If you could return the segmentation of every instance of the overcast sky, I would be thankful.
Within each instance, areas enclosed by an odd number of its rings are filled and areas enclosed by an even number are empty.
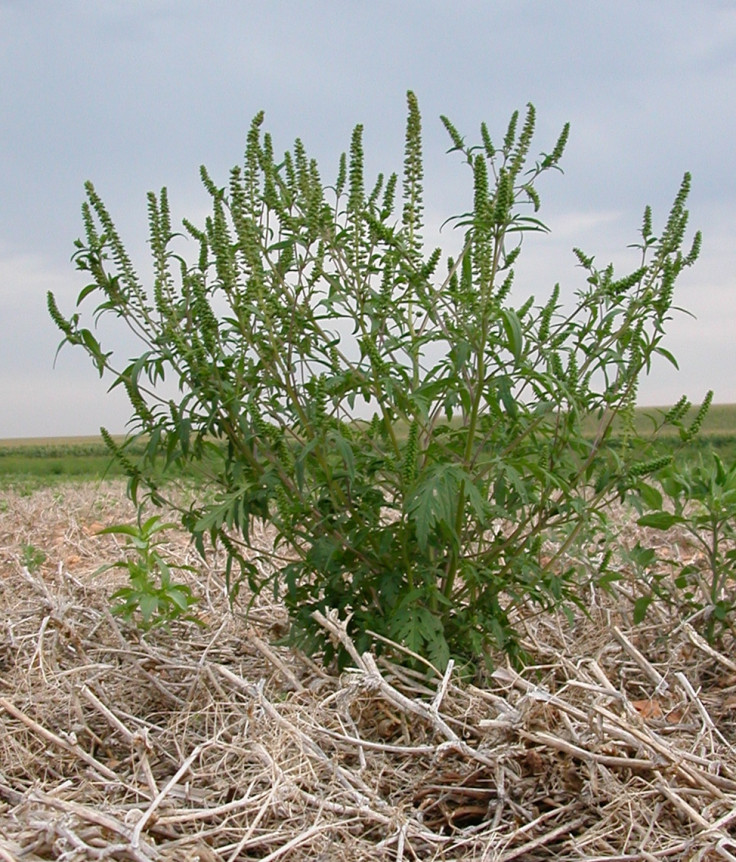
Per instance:
[[[224,186],[230,166],[240,163],[250,120],[262,108],[278,151],[300,136],[329,183],[355,123],[364,123],[367,165],[370,172],[401,170],[407,88],[417,93],[423,117],[426,172],[425,203],[430,242],[441,221],[469,204],[469,185],[437,117],[446,113],[470,140],[483,120],[500,139],[512,111],[532,101],[537,110],[536,152],[551,149],[564,122],[572,123],[562,174],[548,175],[541,186],[542,216],[553,233],[527,242],[519,274],[524,291],[544,300],[557,280],[571,293],[582,276],[570,249],[579,245],[602,265],[611,261],[632,269],[638,258],[626,245],[636,241],[645,203],[654,206],[655,228],[663,223],[685,170],[692,172],[691,226],[704,232],[702,259],[680,281],[675,301],[696,316],[677,315],[664,344],[680,359],[679,373],[662,362],[640,389],[641,404],[670,404],[686,393],[695,402],[711,387],[717,402],[736,402],[736,0],[390,0],[0,0],[0,438],[94,434],[101,425],[122,433],[129,415],[124,398],[109,394],[83,352],[66,346],[53,364],[60,335],[46,315],[45,293],[52,288],[63,311],[70,314],[85,277],[70,263],[74,239],[82,235],[80,213],[84,180],[91,179],[107,204],[135,260],[146,271],[146,191],[167,185],[174,216],[202,220],[208,200],[199,183],[198,168],[203,162]]]

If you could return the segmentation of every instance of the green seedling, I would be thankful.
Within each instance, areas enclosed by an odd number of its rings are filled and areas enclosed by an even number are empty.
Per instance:
[[[139,518],[137,526],[124,524],[114,525],[99,531],[97,535],[110,534],[125,537],[126,559],[98,568],[98,573],[114,568],[121,568],[128,572],[130,584],[113,593],[110,600],[118,602],[112,608],[112,612],[129,622],[137,622],[144,629],[165,625],[174,620],[183,619],[202,625],[202,621],[190,612],[198,600],[186,584],[172,582],[172,571],[195,571],[191,566],[171,563],[164,558],[159,550],[164,532],[176,526],[170,523],[162,523],[159,516],[155,515],[143,522]]]
[[[29,543],[25,543],[21,545],[21,564],[32,574],[36,573],[47,559],[47,555],[40,549]]]

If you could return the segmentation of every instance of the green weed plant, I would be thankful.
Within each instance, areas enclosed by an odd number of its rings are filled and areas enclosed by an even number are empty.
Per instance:
[[[113,568],[121,568],[128,572],[130,584],[114,592],[111,597],[113,604],[112,613],[145,629],[169,625],[172,621],[181,619],[201,624],[198,618],[190,611],[198,601],[187,584],[172,582],[172,571],[195,571],[191,566],[176,564],[167,561],[160,551],[164,533],[177,525],[170,523],[163,523],[158,515],[153,515],[143,522],[139,516],[137,525],[123,524],[113,525],[98,531],[98,535],[116,535],[125,537],[126,558],[104,566],[97,570],[98,574]]]
[[[728,629],[733,630],[733,616],[736,605],[736,459],[729,467],[713,452],[695,461],[675,462],[657,476],[658,484],[643,483],[639,489],[642,505],[650,511],[639,518],[638,525],[665,531],[678,527],[687,533],[696,549],[702,553],[702,562],[688,562],[673,573],[659,574],[650,577],[652,591],[639,599],[635,607],[635,621],[643,619],[654,596],[683,607],[687,615],[693,615],[702,622],[701,628],[709,643],[715,643]],[[657,556],[651,551],[651,563]]]
[[[31,543],[23,543],[21,546],[21,556],[20,558],[21,564],[29,573],[34,574],[39,571],[41,567],[47,560],[47,556],[45,552]]]
[[[530,159],[536,111],[515,112],[499,140],[482,123],[479,143],[470,144],[444,116],[451,154],[465,165],[469,181],[468,210],[453,219],[455,253],[425,250],[421,117],[416,97],[409,92],[404,170],[366,181],[362,126],[357,126],[332,184],[326,185],[300,139],[279,158],[258,114],[248,134],[243,167],[234,167],[224,187],[200,169],[213,209],[202,225],[183,221],[183,235],[173,230],[167,191],[147,196],[154,281],[144,289],[104,202],[89,182],[83,211],[86,239],[77,241],[76,264],[91,280],[80,292],[78,306],[95,299],[95,318],[114,318],[138,337],[141,353],[120,367],[78,312],[65,318],[50,293],[48,310],[69,343],[85,349],[98,371],[126,390],[131,404],[132,440],[146,441],[144,459],[135,463],[103,429],[109,447],[128,474],[131,496],[164,502],[160,476],[172,465],[202,472],[201,497],[181,517],[202,552],[208,538],[226,548],[231,596],[246,582],[254,595],[267,586],[286,601],[292,620],[292,641],[330,661],[337,650],[311,615],[336,608],[360,650],[383,649],[387,639],[422,654],[442,670],[451,656],[478,665],[498,648],[519,657],[516,613],[578,601],[578,582],[566,555],[572,544],[595,534],[612,499],[623,496],[663,460],[651,458],[632,420],[639,380],[658,356],[676,362],[662,343],[676,279],[698,256],[700,233],[683,252],[690,176],[685,175],[665,225],[655,236],[650,208],[645,209],[636,267],[622,275],[575,248],[582,279],[572,308],[563,304],[559,284],[545,297],[513,301],[514,267],[528,238],[548,230],[539,217],[541,178],[557,170],[569,135],[567,124],[549,151]],[[256,520],[274,525],[277,549],[263,561],[252,535]],[[625,445],[608,446],[614,420],[627,429]],[[159,383],[177,382],[178,397],[162,397]]]

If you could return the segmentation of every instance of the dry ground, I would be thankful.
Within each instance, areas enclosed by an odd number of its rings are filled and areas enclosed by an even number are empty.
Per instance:
[[[227,609],[220,559],[196,560],[183,535],[173,535],[168,554],[198,567],[190,585],[200,596],[205,630],[186,623],[143,635],[109,615],[107,598],[118,573],[92,577],[99,565],[121,558],[115,537],[95,535],[102,526],[135,518],[120,484],[67,486],[26,496],[0,493],[0,860],[351,860],[705,860],[736,859],[736,669],[730,647],[713,650],[666,608],[655,608],[644,626],[630,625],[632,582],[623,581],[615,599],[590,591],[588,611],[571,624],[564,615],[527,621],[525,643],[536,664],[519,674],[504,665],[478,685],[461,684],[455,674],[416,677],[387,662],[356,655],[356,668],[341,675],[327,673],[304,657],[271,644],[286,623],[282,608],[261,599],[247,622]],[[48,555],[43,565],[34,565],[33,548]],[[634,541],[632,528],[623,524],[622,541]]]

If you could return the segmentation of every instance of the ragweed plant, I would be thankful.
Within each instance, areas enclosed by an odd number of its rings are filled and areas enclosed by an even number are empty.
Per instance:
[[[134,622],[144,629],[167,625],[176,618],[191,621],[201,625],[201,621],[190,611],[198,601],[187,584],[172,582],[172,571],[194,571],[191,566],[176,564],[166,560],[159,549],[163,541],[162,534],[177,525],[162,522],[157,514],[142,522],[140,512],[137,525],[123,524],[114,525],[98,531],[98,535],[112,534],[125,537],[125,558],[97,569],[97,574],[115,567],[126,570],[129,576],[129,585],[120,588],[112,594],[111,599],[114,603],[112,613],[120,616],[128,622]]]
[[[610,499],[626,494],[651,467],[633,426],[623,448],[608,447],[613,419],[632,417],[638,382],[658,354],[675,361],[662,345],[676,278],[698,255],[700,236],[683,252],[690,178],[686,174],[661,234],[654,236],[650,209],[645,212],[637,267],[621,276],[578,249],[574,251],[585,275],[572,308],[564,306],[558,285],[547,298],[512,302],[513,272],[526,236],[541,231],[539,180],[559,167],[570,129],[566,125],[549,152],[530,160],[536,110],[514,113],[500,141],[482,124],[479,144],[471,146],[447,118],[442,118],[454,154],[466,165],[470,188],[468,211],[455,219],[455,252],[444,260],[440,249],[425,250],[421,119],[416,97],[409,92],[404,172],[365,179],[362,126],[357,126],[332,184],[326,185],[300,139],[278,159],[260,113],[250,126],[243,167],[234,167],[224,187],[200,169],[213,209],[201,226],[184,219],[184,232],[198,250],[189,261],[174,230],[166,191],[147,197],[154,282],[144,289],[104,203],[90,182],[83,210],[86,238],[77,242],[76,265],[92,279],[80,292],[79,303],[95,298],[97,316],[117,319],[140,339],[140,354],[120,367],[77,313],[67,319],[49,294],[49,310],[68,343],[80,346],[131,400],[133,437],[147,446],[142,463],[135,462],[106,434],[109,446],[130,477],[129,492],[162,503],[161,468],[177,467],[202,474],[201,500],[181,515],[202,552],[207,538],[226,547],[231,593],[245,580],[254,594],[268,585],[285,600],[293,621],[292,640],[331,659],[335,650],[311,614],[336,608],[361,650],[391,640],[421,653],[442,669],[451,655],[475,663],[498,647],[515,656],[520,649],[513,615],[527,606],[545,610],[577,597],[566,550],[594,530]],[[251,527],[259,519],[275,526],[278,543],[266,566],[259,565]],[[179,396],[162,397],[160,382],[176,380]],[[583,434],[583,420],[596,417],[594,437]]]
[[[27,569],[29,573],[34,574],[39,571],[40,567],[46,562],[47,556],[45,552],[30,543],[23,543],[21,546],[21,564]]]
[[[712,644],[729,628],[733,631],[733,616],[736,604],[736,462],[727,467],[715,452],[691,462],[674,463],[657,475],[658,485],[644,483],[640,489],[641,504],[650,511],[639,518],[639,525],[667,531],[676,526],[688,535],[700,557],[677,567],[674,574],[651,576],[651,593],[640,598],[635,609],[636,619],[641,620],[655,595],[671,603],[676,603],[700,620],[702,632]]]

